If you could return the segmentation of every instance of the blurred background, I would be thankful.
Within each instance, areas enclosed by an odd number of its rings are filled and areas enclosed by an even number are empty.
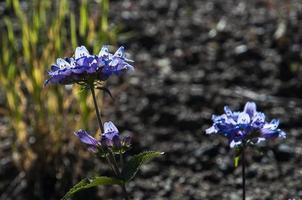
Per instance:
[[[247,197],[254,200],[275,200],[302,199],[302,123],[302,59],[302,2],[298,0],[193,0],[189,1],[181,0],[114,0],[43,1],[7,0],[0,3],[0,200],[43,199],[59,199],[73,185],[83,177],[98,174],[111,175],[110,169],[100,162],[74,137],[73,132],[80,128],[87,129],[92,133],[98,133],[97,124],[90,94],[76,87],[51,86],[44,88],[43,83],[47,76],[47,70],[57,57],[71,56],[76,46],[85,45],[91,53],[97,54],[103,44],[110,44],[113,52],[120,45],[124,45],[130,58],[135,60],[136,72],[129,76],[109,79],[107,85],[116,99],[97,93],[105,120],[113,120],[122,133],[132,135],[134,142],[130,155],[143,150],[157,150],[166,152],[164,157],[156,160],[143,167],[138,176],[127,188],[133,199],[184,200],[213,199],[240,199],[241,168],[234,168],[233,159],[234,153],[228,146],[226,138],[205,135],[204,130],[211,125],[211,114],[222,114],[224,105],[229,105],[235,110],[242,109],[246,101],[255,101],[259,109],[265,112],[269,119],[280,118],[282,130],[287,132],[288,137],[285,141],[275,140],[254,149],[247,149]],[[72,199],[120,199],[120,187],[108,186],[91,189],[77,194]]]

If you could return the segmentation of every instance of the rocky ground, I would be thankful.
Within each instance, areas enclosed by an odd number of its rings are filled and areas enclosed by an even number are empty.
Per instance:
[[[302,18],[302,3],[298,1],[266,1],[262,0],[250,1],[197,0],[193,1],[170,1],[158,0],[154,1],[113,1],[111,13],[115,22],[123,24],[124,30],[133,33],[133,37],[120,42],[128,48],[135,62],[136,70],[135,74],[123,82],[122,90],[113,89],[117,97],[116,108],[107,114],[120,123],[121,128],[133,132],[140,149],[155,149],[166,152],[164,158],[157,160],[144,168],[137,179],[128,188],[136,199],[240,199],[241,168],[235,169],[232,162],[233,152],[228,146],[226,139],[215,136],[206,136],[203,131],[209,126],[212,113],[221,114],[226,103],[235,109],[241,109],[246,101],[251,100],[256,102],[261,110],[265,111],[270,119],[274,117],[281,119],[281,128],[287,132],[288,138],[284,141],[274,141],[257,149],[249,149],[247,154],[247,196],[251,199],[282,200],[291,198],[302,199],[301,127],[302,103],[301,96],[302,76],[301,63],[302,27],[300,26]],[[111,81],[112,88],[116,87]]]
[[[105,98],[104,118],[116,121],[120,129],[133,134],[134,144],[130,154],[143,150],[157,150],[166,152],[165,156],[152,162],[144,167],[133,182],[128,185],[128,189],[134,199],[179,200],[217,199],[236,200],[241,198],[241,168],[234,168],[233,162],[234,152],[228,146],[226,139],[218,136],[206,136],[204,130],[211,125],[211,114],[222,114],[224,105],[229,105],[234,109],[242,109],[246,101],[255,101],[260,109],[266,113],[268,118],[280,118],[282,128],[287,132],[288,137],[285,141],[275,140],[258,148],[247,150],[247,200],[275,200],[302,199],[302,142],[302,126],[301,122],[302,112],[302,70],[301,66],[302,32],[302,2],[297,0],[280,1],[276,0],[256,0],[252,1],[234,0],[193,0],[189,1],[181,0],[142,0],[138,1],[122,0],[111,2],[111,19],[114,24],[121,25],[123,33],[118,40],[127,48],[131,58],[135,61],[136,72],[126,78],[109,80],[108,85],[116,99],[114,103],[109,97]],[[119,187],[102,187],[97,191],[106,199],[118,199]],[[91,190],[77,195],[74,199],[81,199],[96,190]]]

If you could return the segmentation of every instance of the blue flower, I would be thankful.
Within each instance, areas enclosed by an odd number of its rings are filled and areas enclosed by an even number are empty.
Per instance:
[[[101,136],[101,137],[100,141],[92,137],[87,131],[81,130],[81,129],[75,132],[75,135],[79,138],[81,142],[86,144],[87,145],[89,150],[96,152],[99,150],[105,150],[109,149],[119,153],[119,152],[123,152],[129,148],[131,144],[131,139],[129,136],[122,138],[120,137],[119,132],[115,125],[110,121],[104,123],[104,132]]]
[[[88,144],[88,149],[94,152],[96,152],[98,147],[99,146],[101,145],[99,141],[98,141],[90,135],[89,135],[87,131],[81,129],[77,131],[74,134],[79,138],[81,142],[86,144],[87,146]]]
[[[111,148],[117,149],[118,150],[125,147],[129,147],[131,142],[131,138],[129,137],[121,138],[119,134],[119,132],[116,126],[110,121],[104,123],[104,132],[101,137],[101,144],[106,147]]]
[[[227,105],[224,108],[225,113],[219,116],[214,115],[212,116],[213,126],[207,129],[206,132],[208,134],[216,133],[217,134],[222,135],[228,138],[230,146],[232,147],[240,146],[244,142],[248,144],[255,144],[268,139],[275,138],[286,138],[286,133],[279,129],[278,130],[279,120],[275,119],[268,123],[265,119],[265,114],[261,112],[257,112],[256,108],[256,104],[253,102],[247,102],[244,108],[243,112],[233,112]]]
[[[98,55],[90,55],[87,49],[83,46],[76,48],[74,56],[70,58],[64,58],[66,59],[59,58],[55,61],[57,62],[51,66],[51,70],[47,74],[51,77],[43,84],[68,84],[92,81],[104,81],[108,79],[111,75],[119,75],[126,71],[133,71],[134,67],[127,62],[134,62],[125,57],[124,47],[120,47],[115,53],[114,55],[111,54],[106,46],[103,46]]]

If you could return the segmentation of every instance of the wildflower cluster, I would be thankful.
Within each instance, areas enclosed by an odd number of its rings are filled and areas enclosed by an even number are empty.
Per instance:
[[[208,134],[216,133],[227,137],[229,141],[230,147],[239,147],[242,143],[251,144],[256,144],[260,142],[265,140],[279,137],[284,139],[287,135],[282,130],[278,129],[279,121],[280,120],[274,119],[270,122],[265,121],[265,114],[261,112],[257,112],[256,108],[256,104],[253,102],[247,102],[242,112],[233,112],[227,105],[224,108],[225,113],[219,116],[213,115],[212,118],[213,122],[213,126],[207,129],[206,132]]]
[[[50,77],[49,79],[45,81],[45,85],[52,84],[64,84],[83,83],[87,83],[95,81],[104,81],[108,79],[111,75],[119,75],[127,71],[133,71],[134,67],[127,62],[134,62],[125,57],[124,47],[120,47],[114,54],[109,53],[108,46],[103,46],[98,55],[90,55],[86,47],[82,46],[76,48],[74,56],[69,58],[59,58],[56,60],[56,64],[53,64],[50,71],[48,73]]]
[[[224,114],[218,116],[214,115],[212,117],[213,125],[205,131],[209,134],[215,133],[227,137],[231,148],[235,148],[236,154],[234,161],[235,167],[239,166],[238,165],[239,159],[241,159],[242,167],[242,199],[245,200],[246,189],[245,172],[245,149],[247,145],[254,145],[258,143],[269,139],[280,138],[286,138],[286,133],[278,128],[279,124],[279,120],[274,119],[269,122],[265,120],[265,114],[257,111],[255,102],[246,102],[243,112],[234,112],[227,106],[224,107]]]
[[[124,154],[130,147],[131,143],[131,139],[129,136],[121,137],[117,128],[111,121],[106,122],[102,125],[101,114],[96,99],[95,88],[103,90],[111,94],[109,90],[103,87],[103,83],[112,75],[120,75],[126,72],[133,71],[134,67],[128,63],[133,61],[125,57],[124,47],[120,47],[114,54],[111,54],[106,46],[102,47],[98,55],[90,55],[87,49],[83,46],[76,48],[74,56],[69,58],[58,58],[55,64],[51,66],[51,69],[48,73],[49,79],[45,81],[44,85],[53,84],[60,84],[64,85],[69,84],[77,84],[85,86],[84,88],[90,89],[93,97],[97,119],[101,133],[99,139],[94,138],[86,131],[81,129],[75,132],[75,135],[79,138],[81,142],[87,145],[89,150],[101,158],[105,158],[108,164],[114,172],[115,177],[99,176],[87,179],[84,179],[69,190],[63,198],[66,199],[78,191],[99,185],[110,185],[117,184],[122,187],[123,195],[124,199],[127,200],[128,196],[126,189],[126,183],[132,179],[136,174],[140,166],[144,163],[163,154],[161,152],[151,151],[145,152],[135,155],[124,164]],[[117,162],[116,155],[120,156],[120,163]]]

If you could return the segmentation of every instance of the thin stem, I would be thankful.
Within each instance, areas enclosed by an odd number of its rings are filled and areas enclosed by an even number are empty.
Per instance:
[[[117,176],[120,177],[121,173],[119,170],[117,162],[113,153],[112,153],[110,150],[109,155],[111,159],[111,161],[115,169],[118,173]],[[125,183],[124,182],[121,186],[122,188],[124,199],[126,200],[130,199],[128,198],[128,194],[127,192]]]
[[[110,161],[110,160],[107,156],[106,159],[108,163],[108,164],[111,168],[117,177],[118,173],[115,169],[111,162]]]
[[[242,152],[242,200],[245,200],[246,189],[245,184],[245,146],[243,143]]]
[[[125,200],[129,200],[128,195],[126,188],[126,185],[124,184],[121,185],[123,192],[123,193]]]
[[[122,169],[124,164],[123,158],[123,155],[121,151],[120,152],[120,165]]]
[[[95,108],[98,122],[101,133],[104,133],[104,129],[103,124],[101,119],[101,115],[97,104],[95,92],[93,83],[92,85],[91,83],[90,87],[93,98]],[[121,176],[120,175],[120,172],[115,158],[113,153],[110,150],[109,152],[109,157],[106,157],[108,163],[114,172],[117,177]],[[123,191],[123,195],[125,200],[129,200],[126,188],[125,183],[121,185],[122,191]]]
[[[102,134],[104,131],[103,124],[101,119],[101,115],[97,104],[95,92],[94,87],[92,84],[90,87],[93,98],[95,108],[98,122],[101,132]]]

